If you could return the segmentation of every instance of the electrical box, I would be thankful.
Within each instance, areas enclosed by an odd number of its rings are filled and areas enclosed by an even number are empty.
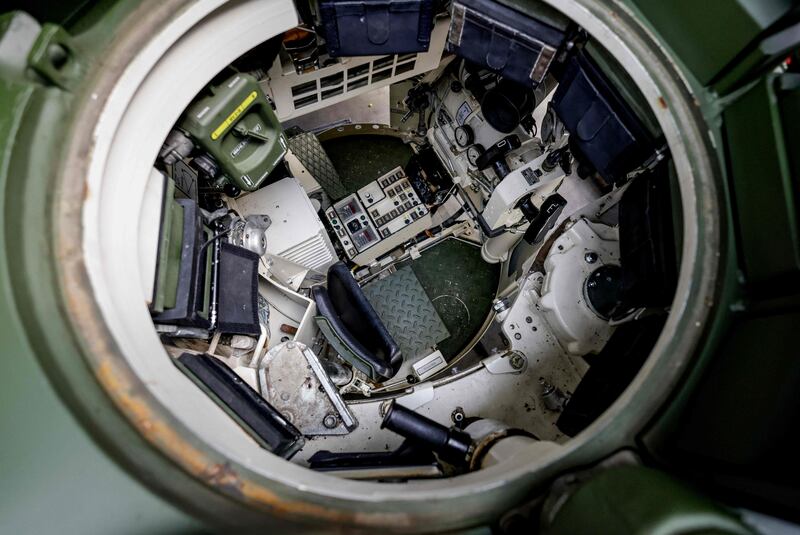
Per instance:
[[[227,182],[245,191],[255,191],[282,160],[287,150],[287,142],[275,113],[255,78],[246,74],[237,73],[220,84],[209,86],[204,94],[188,108],[179,126],[189,134],[197,144],[215,159],[223,176],[217,182],[218,186]]]

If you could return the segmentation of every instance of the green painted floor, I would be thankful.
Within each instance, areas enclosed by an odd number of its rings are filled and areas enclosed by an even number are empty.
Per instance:
[[[355,135],[331,139],[323,142],[323,146],[349,193],[354,192],[398,166],[405,167],[412,155],[412,149],[396,137],[377,135]]]
[[[448,240],[422,253],[422,257],[409,263],[451,335],[437,346],[447,360],[456,356],[479,331],[489,313],[497,287],[500,273],[499,264],[488,264],[482,260],[479,248],[454,240]]]

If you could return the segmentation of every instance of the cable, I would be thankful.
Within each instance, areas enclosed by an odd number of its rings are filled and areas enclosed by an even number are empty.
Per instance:
[[[268,301],[269,306],[270,306],[286,317],[290,320],[294,322],[299,324],[300,322],[293,317],[282,310],[278,307],[272,302]]]
[[[234,229],[231,227],[215,235],[202,244],[199,250],[199,254],[200,253],[213,242],[222,237],[230,233]]]

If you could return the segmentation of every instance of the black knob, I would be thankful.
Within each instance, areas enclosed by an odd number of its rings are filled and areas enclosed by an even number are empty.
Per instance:
[[[234,198],[239,196],[241,192],[241,189],[233,184],[227,183],[223,189],[224,193],[229,197]]]

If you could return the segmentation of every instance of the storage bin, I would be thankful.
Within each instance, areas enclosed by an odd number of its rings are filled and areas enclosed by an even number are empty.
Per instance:
[[[330,56],[362,56],[397,54],[428,51],[433,22],[434,8],[434,0],[322,0],[319,5],[320,15]]]
[[[471,62],[500,74],[504,77],[530,87],[535,87],[545,76],[558,48],[564,40],[564,32],[492,0],[459,0],[452,3],[451,22],[447,45],[448,49]]]

